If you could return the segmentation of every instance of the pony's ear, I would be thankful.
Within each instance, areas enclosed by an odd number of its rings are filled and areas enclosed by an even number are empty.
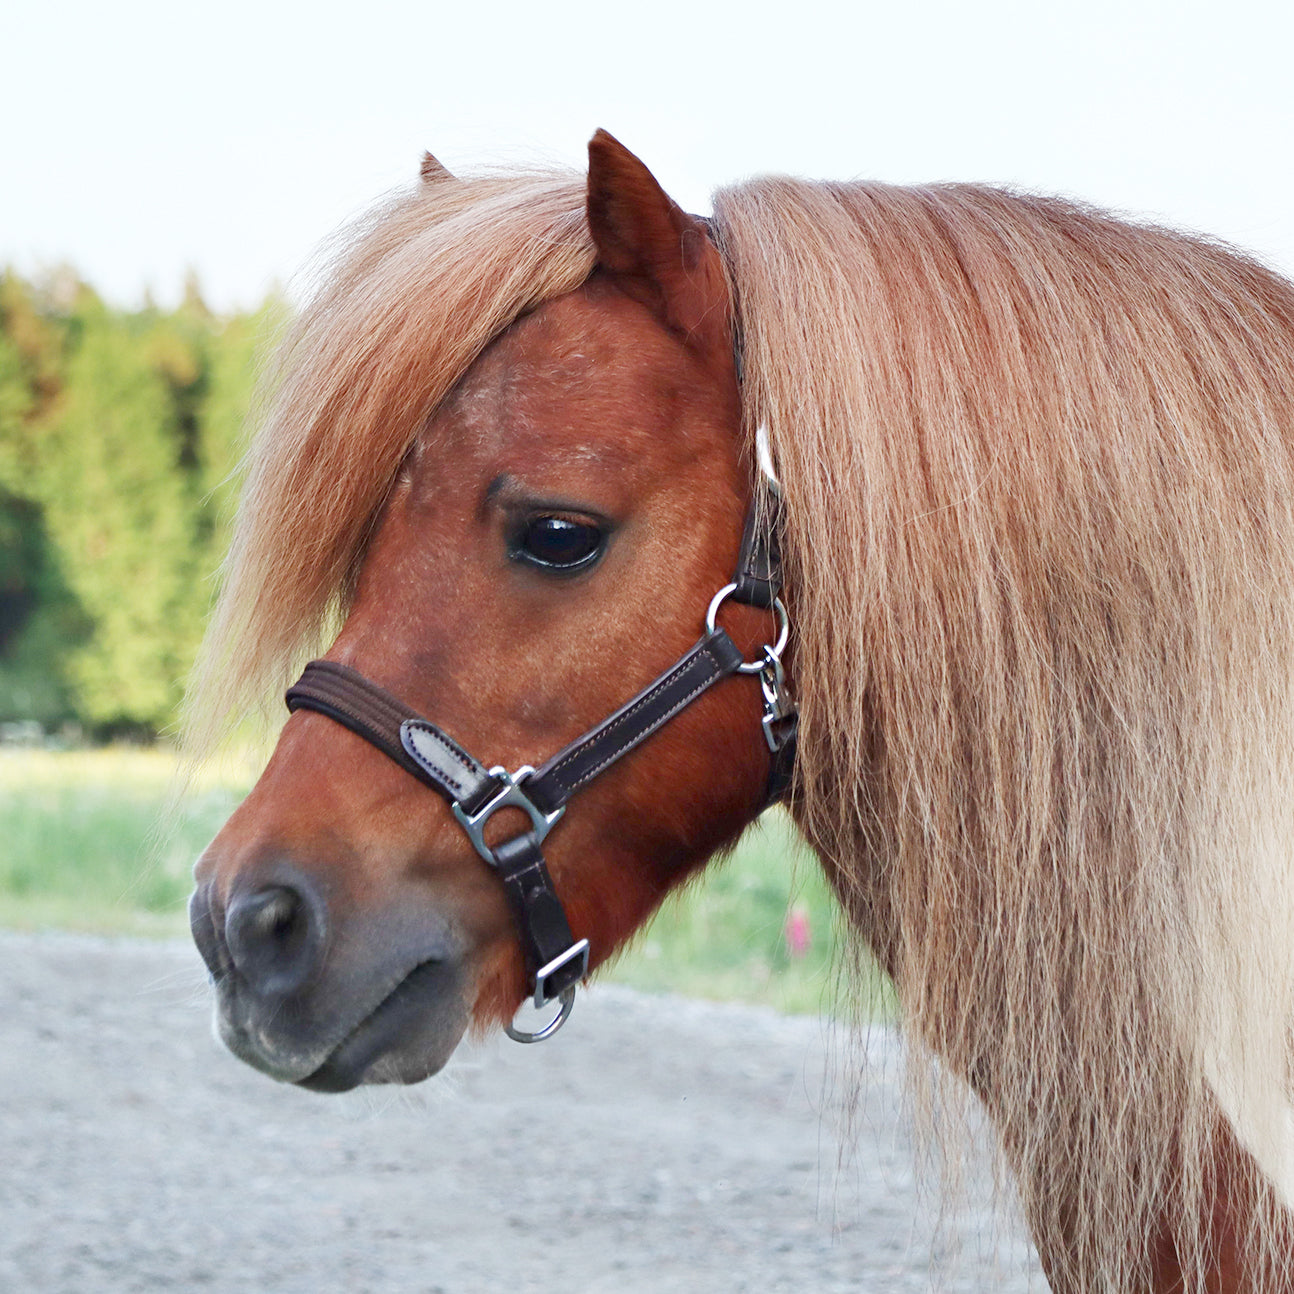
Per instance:
[[[425,184],[433,184],[454,178],[449,170],[429,151],[425,150],[420,167],[420,179]]]
[[[599,129],[589,143],[587,214],[600,266],[615,279],[621,289],[653,310],[662,321],[694,345],[731,347],[727,287],[721,260],[701,221],[681,210],[668,196],[644,164],[608,133]]]

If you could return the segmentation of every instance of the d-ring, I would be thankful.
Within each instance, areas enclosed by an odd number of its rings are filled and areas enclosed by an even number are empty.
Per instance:
[[[775,644],[766,646],[764,650],[772,655],[773,659],[779,659],[789,638],[789,617],[785,607],[780,599],[774,599],[773,608],[778,620],[778,635]],[[722,602],[736,590],[738,584],[730,583],[719,590],[713,598],[708,608],[705,621],[707,633],[715,633],[717,612]],[[744,662],[736,668],[738,673],[757,674],[766,668],[766,659],[762,657],[755,662]]]
[[[533,1033],[516,1028],[511,1022],[504,1027],[507,1036],[517,1042],[527,1044],[540,1042],[553,1035],[565,1022],[572,1012],[576,989],[576,985],[571,985],[559,995],[560,1008],[559,1013]]]

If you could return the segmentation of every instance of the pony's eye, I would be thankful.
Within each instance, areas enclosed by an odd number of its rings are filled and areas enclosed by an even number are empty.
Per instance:
[[[513,554],[516,559],[544,569],[567,572],[583,568],[594,563],[603,551],[604,535],[598,525],[557,516],[538,516],[527,521],[516,539]]]

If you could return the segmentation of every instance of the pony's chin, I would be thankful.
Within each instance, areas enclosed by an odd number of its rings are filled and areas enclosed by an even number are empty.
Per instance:
[[[388,1083],[413,1084],[432,1076],[443,1069],[465,1032],[469,1014],[455,983],[447,984],[445,979],[458,980],[451,963],[426,962],[416,968],[334,1048],[320,1067],[295,1083],[312,1091],[332,1093],[349,1090],[359,1085]]]
[[[268,1029],[236,1024],[230,1009],[217,1006],[217,1031],[224,1044],[242,1060],[270,1076],[313,1091],[332,1093],[347,1091],[362,1084],[419,1082],[437,1073],[446,1064],[466,1030],[469,1017],[468,1003],[462,989],[462,966],[457,960],[429,960],[416,965],[374,1006],[363,1013],[338,1039],[319,1048],[302,1045],[303,1039],[271,1039],[272,1023]]]

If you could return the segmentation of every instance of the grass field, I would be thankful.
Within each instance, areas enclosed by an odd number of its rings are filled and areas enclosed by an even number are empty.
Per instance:
[[[208,771],[175,808],[170,806],[176,773],[175,757],[164,750],[117,749],[73,751],[2,749],[0,753],[0,925],[124,934],[187,935],[185,911],[192,862],[250,785],[255,770],[245,766]],[[748,832],[732,857],[708,869],[702,880],[671,901],[608,973],[610,979],[650,990],[766,1003],[784,1011],[829,1011],[835,996],[835,910],[819,872],[782,815],[773,812]],[[885,1012],[889,999],[879,978],[873,994],[876,1010]]]

